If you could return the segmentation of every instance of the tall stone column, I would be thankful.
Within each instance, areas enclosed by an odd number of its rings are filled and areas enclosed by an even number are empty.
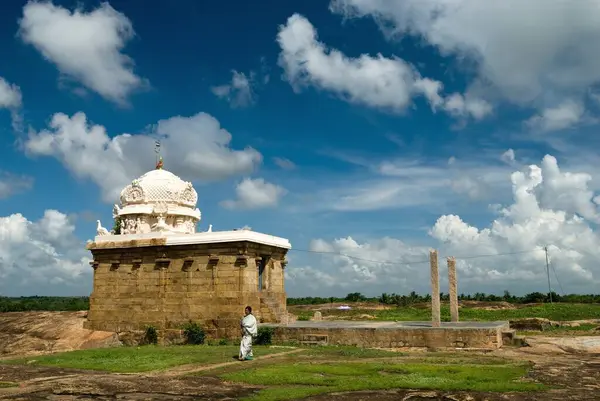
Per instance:
[[[438,254],[437,250],[432,249],[430,252],[431,285],[432,293],[431,292],[432,321],[432,327],[441,327],[440,299],[439,282]]]
[[[458,300],[457,289],[456,264],[456,259],[453,257],[449,257],[447,260],[449,289],[450,307],[451,322],[458,322],[459,320]]]

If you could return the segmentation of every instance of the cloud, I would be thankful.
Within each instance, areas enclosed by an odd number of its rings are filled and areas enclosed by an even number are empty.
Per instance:
[[[372,17],[389,38],[399,38],[408,35],[424,40],[429,44],[438,48],[443,56],[454,56],[470,72],[475,68],[476,75],[471,84],[471,92],[487,99],[504,100],[516,105],[544,110],[558,108],[566,98],[572,98],[579,102],[585,97],[589,89],[600,83],[600,59],[596,56],[600,50],[600,11],[595,0],[586,0],[571,2],[533,0],[525,2],[517,0],[490,3],[477,0],[426,0],[389,1],[385,0],[331,0],[330,9],[349,18],[356,17]],[[559,127],[575,120],[577,113],[558,118],[562,123],[551,124],[547,127]]]
[[[338,177],[328,178],[326,187],[317,191],[315,198],[317,202],[315,207],[319,209],[339,211],[367,211],[421,207],[439,207],[465,196],[475,201],[479,201],[497,196],[500,190],[507,186],[505,182],[511,171],[508,165],[490,164],[490,160],[460,160],[454,157],[447,162],[413,159],[408,157],[394,160],[375,161],[365,160],[351,160],[356,164],[365,168],[368,174],[362,173],[352,177]]]
[[[15,109],[20,108],[22,104],[22,95],[19,86],[7,82],[4,78],[0,77],[0,108]]]
[[[0,199],[4,199],[16,194],[26,191],[30,190],[33,186],[34,180],[32,177],[21,175],[22,176],[17,175],[7,172],[0,171]]]
[[[544,132],[561,130],[572,127],[580,122],[584,116],[585,110],[583,104],[570,100],[565,100],[564,102],[555,107],[543,109],[541,113],[530,118],[526,123],[530,128],[539,130]]]
[[[254,82],[254,73],[251,72],[248,77],[243,73],[233,70],[231,83],[210,88],[214,95],[229,102],[232,108],[240,108],[247,107],[255,103],[255,95],[253,91]]]
[[[505,152],[501,154],[500,159],[501,160],[506,163],[510,165],[514,164],[515,160],[515,153],[513,149],[512,148],[505,151]]]
[[[55,210],[46,210],[42,218],[35,222],[30,221],[19,213],[0,218],[0,291],[6,295],[40,294],[39,288],[44,288],[44,295],[52,292],[56,295],[65,290],[64,286],[70,286],[72,293],[80,294],[82,289],[81,283],[92,280],[89,263],[90,259],[83,243],[75,237],[74,232],[75,228],[66,215]]]
[[[237,200],[226,200],[220,203],[222,206],[229,209],[257,209],[261,208],[274,207],[278,205],[279,201],[287,192],[283,187],[270,183],[261,178],[254,179],[246,178],[236,186],[236,190]]]
[[[250,146],[240,151],[230,148],[231,134],[220,126],[219,122],[213,117],[205,113],[199,113],[190,117],[178,116],[159,121],[152,129],[152,134],[131,135],[125,133],[110,138],[103,126],[90,124],[84,113],[80,112],[70,117],[60,112],[53,116],[48,129],[37,132],[31,132],[24,145],[27,153],[32,156],[51,156],[56,158],[77,178],[91,180],[101,188],[104,201],[111,203],[116,202],[121,189],[133,179],[154,168],[155,163],[154,144],[156,138],[160,138],[162,145],[161,152],[165,161],[165,168],[189,180],[215,181],[239,174],[251,173],[262,161],[262,155]]]
[[[285,170],[292,170],[296,168],[297,167],[294,162],[286,158],[277,157],[273,157],[273,161],[276,165]]]
[[[461,95],[455,94],[445,100],[439,93],[444,88],[441,82],[422,77],[413,65],[397,57],[387,58],[379,54],[375,57],[364,54],[356,58],[350,58],[338,50],[329,48],[318,40],[316,29],[306,18],[298,14],[294,14],[280,27],[277,40],[281,49],[278,63],[285,71],[287,79],[297,91],[308,85],[334,93],[349,102],[402,113],[411,104],[413,98],[420,95],[425,97],[433,109],[442,108],[454,114],[463,116],[470,115],[480,119],[491,111],[491,106],[485,105],[483,101],[471,98],[465,100]]]
[[[563,287],[565,292],[594,292],[600,283],[600,268],[597,263],[600,253],[600,235],[596,230],[599,214],[598,198],[588,187],[591,175],[561,171],[555,158],[549,155],[544,157],[540,166],[532,165],[523,171],[516,171],[508,178],[512,185],[512,204],[497,209],[497,214],[488,227],[480,228],[466,222],[458,215],[450,214],[440,216],[429,231],[433,243],[411,245],[394,238],[372,238],[359,242],[350,237],[328,241],[320,239],[312,242],[312,251],[342,253],[353,257],[328,254],[320,255],[323,274],[338,278],[338,286],[346,292],[361,291],[398,292],[429,291],[429,269],[426,262],[428,248],[424,245],[432,245],[440,250],[441,255],[456,256],[460,291],[465,293],[484,292],[502,293],[505,289],[518,293],[545,291],[546,272],[544,247],[548,247],[552,271],[553,289],[559,292]],[[308,268],[296,276],[289,275],[294,281],[287,287],[308,285],[317,278]],[[325,294],[330,286],[325,282],[319,287]],[[447,282],[442,268],[442,282]],[[307,266],[316,266],[314,259]],[[445,261],[440,259],[440,264],[444,267]],[[290,275],[293,267],[289,266]]]
[[[106,2],[89,12],[79,9],[72,11],[48,2],[29,1],[23,8],[23,16],[19,23],[19,35],[24,42],[33,46],[49,61],[53,63],[65,77],[78,82],[108,100],[124,105],[129,94],[135,90],[147,86],[147,81],[137,76],[133,71],[133,60],[122,52],[127,42],[134,37],[134,31],[130,20],[123,14],[117,11]]]

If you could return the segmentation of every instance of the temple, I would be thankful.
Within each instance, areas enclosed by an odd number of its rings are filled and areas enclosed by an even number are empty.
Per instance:
[[[192,184],[163,169],[163,162],[161,158],[155,169],[134,180],[121,191],[120,204],[113,207],[114,228],[110,231],[97,221],[97,237],[86,245],[93,255],[94,278],[86,329],[120,332],[141,330],[150,325],[160,330],[179,329],[189,321],[200,323],[211,337],[239,336],[239,320],[246,305],[252,306],[258,321],[268,323],[287,323],[286,297],[284,281],[285,257],[291,246],[287,239],[245,229],[226,231],[212,231],[212,224],[206,232],[197,232],[196,227],[201,218],[201,211],[196,206],[199,197]]]

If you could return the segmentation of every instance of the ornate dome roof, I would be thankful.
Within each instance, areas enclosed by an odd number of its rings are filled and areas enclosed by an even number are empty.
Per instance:
[[[142,204],[175,204],[195,208],[198,198],[197,193],[190,182],[186,182],[171,172],[159,168],[148,172],[137,179],[123,189],[120,196],[121,205],[124,207],[129,205]]]

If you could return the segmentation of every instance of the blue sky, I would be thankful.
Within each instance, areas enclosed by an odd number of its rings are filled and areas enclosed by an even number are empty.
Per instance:
[[[154,138],[162,137],[165,168],[195,183],[203,218],[198,228],[230,229],[244,226],[290,239],[296,251],[291,251],[287,285],[289,295],[340,295],[359,290],[366,293],[427,291],[427,265],[408,262],[426,260],[429,246],[458,257],[464,292],[544,291],[543,246],[550,246],[556,272],[553,285],[569,292],[593,291],[600,275],[595,262],[598,255],[597,157],[598,72],[595,48],[600,38],[600,15],[591,0],[575,3],[531,1],[530,8],[511,0],[495,6],[464,0],[452,6],[441,0],[427,2],[360,0],[261,2],[261,7],[242,1],[202,2],[182,0],[175,3],[132,0],[105,3],[88,1],[5,2],[0,13],[0,153],[0,223],[0,292],[8,295],[55,294],[89,294],[91,280],[84,243],[95,235],[95,219],[109,227],[115,194],[132,179],[154,167]],[[515,253],[523,254],[470,259],[461,256]]]

